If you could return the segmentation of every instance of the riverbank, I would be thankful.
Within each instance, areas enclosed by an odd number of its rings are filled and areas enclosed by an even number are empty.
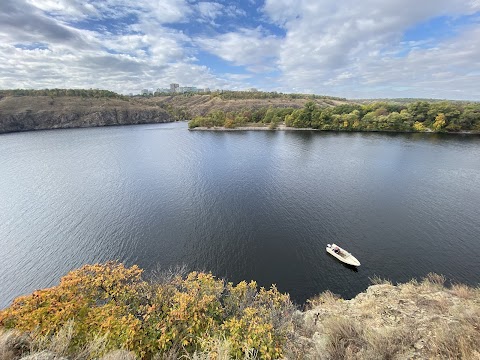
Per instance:
[[[356,132],[360,133],[371,132],[398,133],[439,133],[446,134],[469,135],[480,135],[480,131],[470,131],[448,132],[435,132],[429,129],[422,131],[405,131],[383,130],[344,130],[340,129],[334,130],[326,130],[310,128],[301,128],[289,127],[284,124],[280,124],[276,127],[273,128],[269,126],[260,125],[256,124],[252,124],[251,126],[241,126],[233,128],[227,128],[222,126],[204,127],[200,127],[190,128],[189,131],[216,131],[221,132],[244,131],[304,131],[327,132]]]
[[[280,108],[301,108],[311,99],[307,96],[297,97],[287,97],[261,98],[261,94],[251,98],[228,98],[226,93],[198,94],[181,94],[150,97],[128,97],[109,92],[98,92],[94,90],[79,90],[77,95],[67,95],[76,92],[67,90],[52,91],[52,95],[42,94],[49,91],[27,91],[22,96],[13,90],[0,90],[0,133],[63,128],[72,128],[159,123],[190,119],[196,116],[203,116],[218,111],[231,112],[248,111],[253,112],[271,107]],[[350,103],[346,100],[325,98],[314,99],[318,105],[326,107]]]
[[[221,126],[222,127],[217,126],[211,127],[197,127],[188,129],[191,131],[272,131],[276,130],[283,131],[294,131],[301,130],[299,131],[316,130],[311,128],[299,128],[287,127],[283,124],[279,125],[275,128],[272,128],[268,126],[253,124],[249,126],[240,126],[232,128],[228,128]]]
[[[70,273],[62,279],[60,285],[19,298],[10,307],[0,312],[0,352],[2,360],[31,359],[100,359],[172,358],[228,359],[233,358],[264,359],[277,358],[300,359],[409,359],[454,358],[479,359],[480,353],[480,289],[458,284],[445,288],[445,278],[434,273],[421,280],[398,285],[376,278],[368,289],[350,300],[344,300],[327,291],[308,301],[304,311],[296,310],[288,295],[279,293],[273,285],[271,289],[258,289],[255,282],[231,284],[204,273],[185,274],[180,271],[158,273],[147,282],[141,279],[141,270],[137,267],[126,268],[116,262],[103,265],[86,266]]]

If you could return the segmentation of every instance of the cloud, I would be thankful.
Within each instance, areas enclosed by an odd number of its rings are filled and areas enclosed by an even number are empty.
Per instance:
[[[81,19],[85,21],[104,17],[106,13],[96,3],[89,13],[83,9],[90,4],[69,0],[47,1],[31,0],[28,3],[22,0],[5,0],[0,17],[0,88],[49,88],[56,87],[89,88],[94,87],[110,89],[121,93],[136,92],[145,87],[154,89],[175,82],[197,86],[224,87],[228,82],[220,77],[212,74],[208,67],[192,63],[193,55],[188,43],[192,40],[181,31],[162,26],[164,22],[183,21],[192,10],[185,11],[185,1],[165,0],[155,2],[149,1],[147,7],[138,2],[132,7],[128,1],[110,0],[104,2],[116,7],[116,16],[123,17],[134,14],[136,21],[125,25],[126,31],[118,34],[107,31],[98,31],[75,27],[75,23]],[[108,30],[110,18],[105,24]]]
[[[198,45],[204,50],[209,52],[217,56],[238,66],[249,66],[251,71],[255,72],[256,67],[263,67],[266,62],[270,62],[278,56],[278,51],[280,47],[280,39],[273,35],[269,35],[260,27],[253,29],[240,29],[239,31],[222,34],[212,38],[200,37],[195,40]]]
[[[478,73],[478,59],[480,59],[480,50],[475,44],[480,35],[480,26],[475,26],[463,32],[459,35],[444,41],[433,48],[419,49],[413,49],[406,57],[387,57],[381,58],[377,61],[367,61],[360,65],[358,73],[362,75],[357,79],[365,85],[384,86],[394,84],[398,87],[408,88],[408,92],[419,94],[426,97],[469,99],[480,99],[480,90],[478,86],[480,79],[480,73]]]
[[[267,0],[264,9],[271,21],[285,29],[287,34],[281,46],[278,63],[279,68],[282,72],[281,82],[295,89],[304,89],[314,92],[340,93],[346,96],[359,95],[366,96],[375,91],[372,84],[380,84],[389,88],[393,84],[415,84],[413,96],[427,96],[437,82],[432,78],[430,87],[427,79],[422,79],[423,89],[419,87],[414,74],[419,74],[420,68],[427,74],[431,73],[429,66],[433,66],[438,69],[444,68],[449,60],[456,57],[451,51],[460,52],[465,57],[464,66],[476,56],[468,43],[469,35],[458,35],[460,43],[455,46],[449,41],[437,44],[439,51],[420,50],[412,51],[408,57],[402,58],[395,56],[400,52],[403,33],[414,25],[438,16],[447,15],[451,16],[472,14],[480,10],[480,3],[476,1],[454,1],[444,0],[420,2],[411,0],[385,2],[378,0],[367,0],[359,2],[352,0],[340,0],[336,2],[323,0],[315,1]],[[457,68],[451,72],[461,77],[465,69]],[[449,84],[459,89],[465,85],[460,79],[457,84]],[[388,91],[384,96],[399,95],[394,91]],[[433,58],[437,56],[437,63],[432,65]],[[461,78],[467,82],[474,80]],[[474,30],[468,29],[467,34]]]
[[[133,2],[128,0],[105,0],[101,1],[91,0],[82,1],[74,0],[26,0],[29,4],[50,14],[54,17],[66,21],[78,21],[89,18],[110,19],[117,19],[132,14],[153,18],[158,24],[173,23],[186,20],[188,16],[193,12],[186,0],[138,0]]]
[[[82,0],[3,0],[0,15],[0,88],[85,87],[105,88],[124,93],[166,86],[170,82],[209,87],[239,89],[248,87],[289,92],[311,92],[351,97],[405,97],[480,98],[479,90],[478,49],[480,0],[398,1],[365,0],[361,2],[350,0],[270,0],[245,3],[183,0]],[[205,51],[239,68],[233,68],[211,56],[202,56]]]
[[[204,1],[206,2],[199,2],[196,6],[199,12],[202,19],[204,19],[212,21],[220,15],[221,15],[224,8],[225,7],[221,4],[214,2],[208,2]]]
[[[4,41],[12,40],[22,42],[54,42],[67,44],[68,43],[76,47],[88,47],[88,43],[82,37],[78,31],[63,24],[49,18],[36,8],[28,4],[21,0],[16,1],[8,0],[4,0],[2,6],[2,12],[0,12],[0,35]]]

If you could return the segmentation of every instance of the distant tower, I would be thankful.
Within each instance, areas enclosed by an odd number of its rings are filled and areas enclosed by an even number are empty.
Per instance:
[[[171,93],[175,93],[179,91],[179,84],[173,83],[171,84],[170,85],[170,91]]]

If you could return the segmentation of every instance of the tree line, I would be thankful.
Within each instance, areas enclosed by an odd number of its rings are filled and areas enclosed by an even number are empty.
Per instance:
[[[195,117],[189,124],[189,128],[202,127],[220,127],[233,128],[258,123],[263,123],[273,129],[282,122],[288,127],[301,128],[309,128],[321,130],[350,131],[388,131],[411,132],[439,132],[480,131],[480,103],[463,103],[448,101],[433,102],[423,101],[416,101],[409,103],[374,102],[365,104],[344,104],[328,107],[322,107],[312,101],[308,101],[303,108],[266,108],[253,111],[247,110],[236,112],[225,112],[217,110],[204,116]]]
[[[218,91],[211,92],[211,97],[219,97],[226,100],[235,99],[313,99],[311,100],[320,99],[325,99],[343,101],[347,100],[344,98],[330,96],[310,94],[290,93],[273,92],[253,91],[236,91],[222,90]]]
[[[42,89],[40,90],[24,89],[0,90],[0,97],[13,96],[48,96],[52,97],[69,96],[75,97],[96,98],[109,98],[126,99],[126,97],[117,93],[108,90],[92,89],[61,89],[55,88],[53,89]]]

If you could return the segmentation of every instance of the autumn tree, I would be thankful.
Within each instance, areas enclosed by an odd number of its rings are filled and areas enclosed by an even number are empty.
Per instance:
[[[441,113],[440,113],[436,116],[435,121],[432,126],[434,131],[439,131],[445,127],[446,125],[446,119],[445,114]]]

